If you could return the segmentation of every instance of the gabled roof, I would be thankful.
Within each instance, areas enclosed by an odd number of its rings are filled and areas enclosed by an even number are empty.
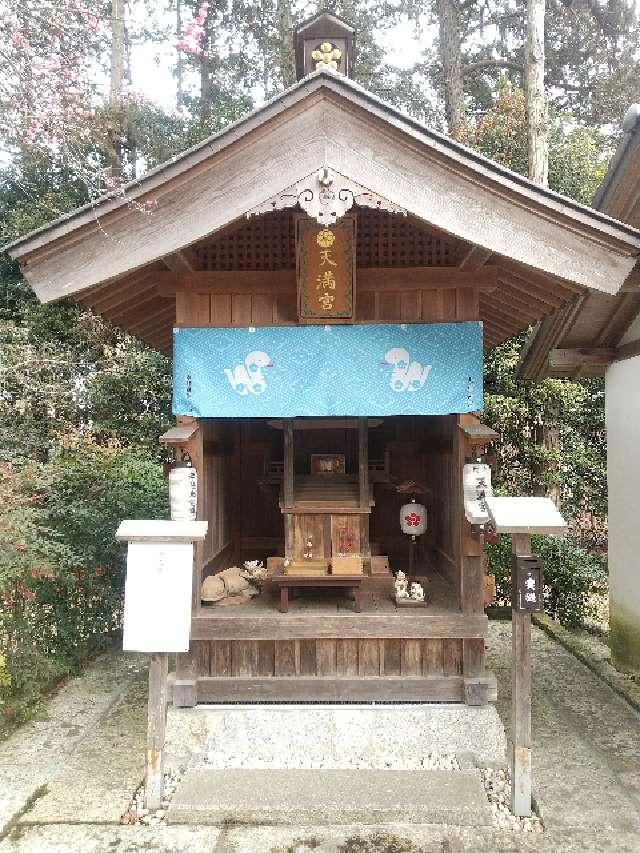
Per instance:
[[[99,291],[102,304],[110,287],[130,286],[133,298],[142,280],[149,300],[155,274],[176,265],[166,262],[184,249],[214,237],[272,198],[299,185],[325,167],[408,212],[409,217],[469,248],[470,255],[459,265],[469,271],[489,262],[498,266],[498,279],[514,300],[487,305],[482,318],[495,327],[495,340],[522,329],[573,296],[586,292],[617,293],[633,268],[640,250],[640,231],[539,186],[407,116],[382,101],[345,76],[323,70],[314,73],[256,111],[116,192],[73,212],[7,246],[42,302],[70,296],[91,305],[88,295]]]
[[[524,347],[520,360],[519,373],[523,378],[538,380],[546,377],[573,378],[603,375],[608,364],[617,359],[632,356],[638,349],[624,344],[625,334],[640,312],[640,271],[636,268],[624,286],[616,294],[586,293],[541,320]],[[625,222],[634,227],[640,227],[640,105],[636,104],[629,108],[623,120],[623,136],[610,162],[605,176],[594,197],[594,209]]]

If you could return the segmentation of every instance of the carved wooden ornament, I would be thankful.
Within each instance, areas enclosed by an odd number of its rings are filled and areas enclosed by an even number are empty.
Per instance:
[[[299,206],[320,225],[333,225],[347,213],[354,205],[383,210],[387,212],[406,215],[407,211],[399,206],[368,190],[359,184],[331,170],[326,166],[304,181],[290,187],[247,212],[247,218],[272,211]]]

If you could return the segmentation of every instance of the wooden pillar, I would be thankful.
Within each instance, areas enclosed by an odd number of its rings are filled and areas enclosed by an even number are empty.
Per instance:
[[[145,808],[152,810],[159,809],[162,803],[164,787],[164,754],[166,727],[167,697],[168,653],[151,653],[149,660],[149,685],[147,742],[145,768],[144,790],[145,794],[144,799]]]
[[[181,652],[176,654],[176,675],[173,687],[173,704],[177,707],[194,707],[197,702],[197,681],[198,675],[196,659],[192,649],[187,652]]]
[[[359,450],[359,499],[360,507],[364,508],[369,506],[369,472],[368,449],[368,418],[358,418]]]
[[[358,418],[358,462],[359,484],[359,501],[360,507],[369,509],[370,492],[369,485],[369,473],[368,418]],[[360,515],[360,535],[361,543],[360,548],[362,556],[366,559],[370,557],[370,513]]]
[[[513,608],[512,613],[512,757],[511,765],[512,781],[512,794],[511,805],[513,814],[517,816],[531,816],[532,782],[531,688],[531,613],[517,611]],[[512,538],[512,550],[514,556],[531,554],[531,535],[513,533]],[[515,573],[511,583],[516,584]]]
[[[293,423],[292,419],[286,419],[283,424],[284,456],[283,485],[283,499],[285,508],[292,508],[294,501],[294,451],[293,428]]]
[[[285,557],[290,558],[294,556],[294,533],[293,514],[288,510],[293,507],[294,501],[294,435],[292,419],[285,419],[283,423],[283,454],[284,458],[283,475],[283,490],[282,495],[284,511]]]

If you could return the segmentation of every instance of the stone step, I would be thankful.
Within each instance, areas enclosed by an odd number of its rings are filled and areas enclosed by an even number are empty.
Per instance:
[[[414,770],[410,772],[394,770],[344,770],[282,769],[238,770],[190,769],[184,776],[169,808],[167,817],[168,823],[203,824],[244,823],[298,825],[324,825],[347,824],[374,825],[391,823],[445,824],[455,826],[490,826],[492,820],[490,808],[477,771]]]
[[[457,755],[472,753],[478,766],[505,763],[506,743],[504,727],[494,706],[474,707],[444,704],[351,705],[254,705],[200,706],[195,710],[170,709],[167,722],[170,743],[191,742],[193,754],[201,757],[192,762],[189,756],[175,755],[175,764],[206,769],[318,769],[349,770],[367,769],[416,770],[457,770]]]

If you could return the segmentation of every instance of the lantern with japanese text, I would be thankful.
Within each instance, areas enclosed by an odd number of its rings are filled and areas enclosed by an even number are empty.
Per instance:
[[[197,472],[188,461],[176,462],[169,472],[169,493],[171,521],[195,521],[197,514]]]

